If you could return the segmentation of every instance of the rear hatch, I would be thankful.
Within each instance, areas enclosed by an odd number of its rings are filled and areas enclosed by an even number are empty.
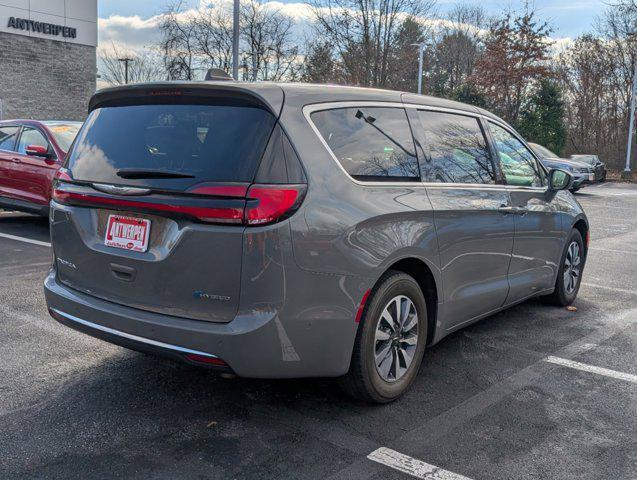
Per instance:
[[[304,185],[254,185],[265,153],[278,130],[276,115],[263,101],[246,94],[210,87],[205,91],[163,87],[158,91],[137,89],[129,96],[125,92],[93,103],[92,111],[78,136],[54,185],[51,230],[59,280],[70,287],[91,295],[128,306],[187,318],[227,323],[235,317],[239,305],[243,236],[246,228],[282,219],[302,199]]]

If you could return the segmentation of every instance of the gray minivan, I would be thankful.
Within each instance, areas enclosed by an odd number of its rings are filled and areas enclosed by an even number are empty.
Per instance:
[[[569,192],[571,174],[560,170],[547,171],[517,133],[498,117],[469,105],[406,93],[358,88],[296,84],[218,82],[141,84],[102,90],[91,99],[88,117],[56,179],[50,212],[54,265],[44,284],[50,314],[63,324],[119,345],[160,354],[242,376],[263,378],[338,377],[348,393],[371,402],[388,402],[403,394],[417,375],[424,350],[453,331],[531,297],[544,296],[557,305],[569,305],[577,296],[587,251],[589,226],[584,211]]]

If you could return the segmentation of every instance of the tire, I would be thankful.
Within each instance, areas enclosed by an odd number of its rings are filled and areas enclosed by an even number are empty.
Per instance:
[[[406,392],[418,373],[427,340],[427,307],[422,291],[414,278],[402,272],[387,271],[373,289],[365,306],[357,333],[349,372],[340,379],[341,386],[347,394],[357,399],[372,403],[387,403],[396,399]],[[404,320],[402,331],[395,328],[397,324],[386,321],[396,309],[398,302],[402,309],[415,313],[406,317],[409,321]],[[407,365],[408,354],[411,354],[411,362]],[[386,334],[390,338],[382,339]],[[385,312],[385,318],[380,318]],[[376,358],[382,358],[379,363]],[[416,344],[411,346],[415,339]]]
[[[578,188],[574,188],[570,189],[571,194],[572,193],[575,193],[580,190],[581,187],[576,187]]]
[[[586,258],[586,252],[584,248],[582,237],[580,233],[577,229],[573,229],[568,237],[561,259],[555,286],[554,292],[546,297],[549,303],[559,306],[567,306],[572,304],[576,298],[581,284],[581,280]],[[569,265],[572,261],[573,252],[570,247],[573,245],[577,245],[579,259],[577,276],[573,284],[568,284],[564,273],[573,272],[574,268],[569,271]]]

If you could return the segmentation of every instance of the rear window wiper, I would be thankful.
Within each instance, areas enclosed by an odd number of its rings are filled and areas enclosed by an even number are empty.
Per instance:
[[[175,178],[195,178],[194,175],[174,171],[151,169],[134,169],[121,169],[116,172],[117,176],[127,179],[152,179]]]

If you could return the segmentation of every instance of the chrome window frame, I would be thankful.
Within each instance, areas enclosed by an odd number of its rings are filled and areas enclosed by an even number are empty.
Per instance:
[[[379,107],[409,109],[448,113],[472,117],[486,123],[491,122],[500,126],[514,135],[529,150],[529,146],[517,133],[511,132],[511,128],[505,123],[478,112],[474,112],[452,108],[431,106],[419,104],[390,101],[385,102],[379,101],[361,101],[340,101],[319,103],[306,105],[302,108],[302,112],[307,122],[334,162],[349,180],[357,185],[365,187],[381,187],[385,186],[406,187],[414,187],[468,189],[486,189],[516,191],[535,191],[542,192],[548,190],[548,186],[535,187],[529,186],[519,186],[503,184],[455,183],[437,182],[424,182],[421,177],[419,181],[404,182],[380,181],[361,181],[352,177],[341,164],[312,120],[310,114],[321,111],[344,108],[365,107]],[[548,172],[531,151],[533,157],[548,176]],[[490,138],[486,138],[488,143],[495,148]],[[497,159],[496,168],[500,165],[499,159]]]

